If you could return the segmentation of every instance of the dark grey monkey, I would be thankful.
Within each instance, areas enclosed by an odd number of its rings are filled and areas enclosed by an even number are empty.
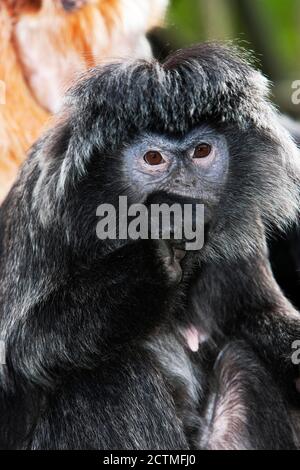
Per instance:
[[[238,53],[218,45],[204,45],[174,54],[164,63],[139,61],[126,64],[114,64],[94,70],[71,91],[57,122],[33,148],[16,184],[1,209],[0,286],[1,333],[6,345],[6,365],[2,368],[0,400],[1,447],[129,449],[183,449],[194,447],[292,448],[295,444],[288,408],[299,406],[292,386],[297,373],[290,360],[292,342],[300,336],[299,315],[283,296],[273,278],[267,260],[265,233],[272,225],[283,226],[297,216],[299,169],[297,150],[267,99],[267,83]],[[168,249],[171,258],[162,263],[162,247],[151,240],[99,240],[96,236],[96,207],[103,202],[117,205],[119,195],[126,195],[130,203],[158,198],[199,201],[206,206],[206,244],[198,254],[187,253],[183,260],[172,242]],[[211,411],[221,409],[220,420],[227,419],[227,408],[218,405],[232,396],[231,377],[223,381],[228,363],[234,363],[238,372],[241,365],[235,355],[240,353],[251,375],[259,374],[251,388],[243,374],[236,373],[243,391],[234,410],[243,410],[243,443],[234,432],[225,437],[210,431],[219,428]],[[263,430],[258,441],[253,439],[261,406],[272,407],[270,389],[282,404],[267,417],[266,428],[272,432],[274,421],[281,424],[274,440]],[[243,343],[233,343],[212,369],[218,352],[237,339]],[[193,352],[195,339],[208,338],[197,353]],[[262,403],[257,400],[258,388],[265,397]],[[182,266],[182,276],[172,276],[177,269]],[[267,379],[269,390],[262,389]]]

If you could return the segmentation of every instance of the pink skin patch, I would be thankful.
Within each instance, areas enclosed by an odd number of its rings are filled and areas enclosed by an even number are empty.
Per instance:
[[[186,341],[189,348],[192,352],[197,352],[199,349],[199,344],[206,340],[206,336],[203,334],[201,334],[195,326],[191,325],[191,326],[183,331],[183,335]]]

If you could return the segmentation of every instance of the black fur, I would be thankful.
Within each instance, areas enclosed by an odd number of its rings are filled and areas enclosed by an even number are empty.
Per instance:
[[[263,397],[263,385],[274,387],[283,404],[266,419],[271,434],[274,422],[283,424],[278,436],[287,432],[285,445],[293,448],[295,444],[288,416],[289,400],[297,401],[291,391],[295,373],[290,360],[292,341],[300,338],[300,324],[297,313],[282,295],[269,270],[265,238],[272,225],[283,227],[297,216],[299,169],[296,148],[267,99],[267,82],[236,52],[218,45],[205,45],[175,54],[164,63],[141,61],[96,68],[70,92],[58,121],[33,148],[16,184],[1,209],[2,227],[0,289],[1,334],[6,344],[6,363],[1,372],[0,413],[1,417],[0,441],[3,448],[185,449],[191,447],[213,447],[214,436],[205,439],[208,416],[202,405],[215,393],[211,383],[223,374],[223,367],[216,374],[212,369],[217,353],[229,341],[237,339],[247,342],[245,360],[250,357],[271,368],[267,373],[261,365],[248,373],[261,377],[257,381]],[[123,146],[145,130],[180,136],[206,119],[222,131],[228,139],[231,157],[228,181],[204,248],[198,256],[196,270],[194,256],[187,256],[183,263],[184,277],[179,287],[171,285],[160,258],[160,247],[149,241],[123,243],[97,240],[95,229],[95,210],[101,202],[115,203],[119,195],[126,194],[126,187],[120,183],[119,170]],[[191,322],[209,334],[213,346],[208,355],[202,350],[192,357],[177,332]],[[278,439],[270,439],[262,431],[260,443],[245,436],[243,447],[279,447]],[[256,413],[246,402],[246,418],[257,427]],[[267,389],[261,406],[272,406]],[[253,399],[258,396],[255,385]]]

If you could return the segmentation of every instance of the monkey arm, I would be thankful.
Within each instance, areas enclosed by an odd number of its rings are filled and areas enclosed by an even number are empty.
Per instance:
[[[221,266],[212,264],[203,265],[202,270],[191,297],[191,309],[200,320],[200,324],[204,324],[210,334],[221,331],[226,338],[242,338],[249,342],[257,353],[280,380],[286,384],[289,382],[295,391],[294,378],[299,375],[299,370],[292,362],[293,342],[300,339],[300,315],[282,293],[275,280],[268,259],[263,255],[233,263],[223,261]]]
[[[131,342],[149,334],[163,318],[167,298],[170,293],[165,272],[154,251],[145,243],[134,243],[123,248],[90,266],[78,265],[70,278],[27,311],[25,315],[15,320],[7,336],[6,345],[6,358],[8,371],[13,371],[28,381],[50,389],[56,382],[56,378],[76,369],[89,369],[106,360]]]
[[[241,312],[240,319],[241,327],[244,337],[248,339],[256,350],[268,365],[283,382],[287,383],[289,379],[299,375],[299,368],[294,365],[292,361],[292,357],[293,351],[292,347],[294,342],[300,339],[300,314],[293,306],[284,295],[280,289],[273,275],[268,258],[261,260],[257,257],[248,268],[249,275],[251,268],[254,264],[257,277],[254,289],[249,288],[248,299],[244,293],[247,304]],[[258,305],[254,309],[252,305],[255,294],[255,292],[259,301]],[[243,286],[245,292],[247,286]]]
[[[201,449],[220,450],[240,450],[244,449],[263,450],[297,449],[294,442],[293,426],[291,421],[287,404],[270,371],[266,368],[261,360],[244,341],[234,341],[228,343],[221,351],[214,366],[211,382],[210,394],[205,415],[205,429],[201,438],[200,445]]]

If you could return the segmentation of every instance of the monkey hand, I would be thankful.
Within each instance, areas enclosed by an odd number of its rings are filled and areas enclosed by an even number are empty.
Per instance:
[[[159,256],[163,264],[164,269],[168,277],[169,285],[176,285],[181,282],[183,273],[182,270],[181,262],[185,256],[185,251],[178,245],[169,241],[165,240],[158,240],[158,250]]]

